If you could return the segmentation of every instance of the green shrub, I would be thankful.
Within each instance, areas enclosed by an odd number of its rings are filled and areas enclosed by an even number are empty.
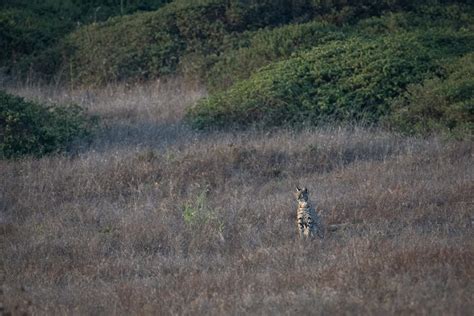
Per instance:
[[[223,33],[222,25],[217,19],[224,14],[221,8],[215,5],[210,0],[203,4],[196,2],[193,6],[181,7],[179,2],[174,2],[155,12],[145,13],[124,17],[112,19],[103,24],[93,24],[80,29],[69,36],[67,42],[73,52],[68,61],[73,69],[72,80],[88,84],[102,84],[107,82],[130,79],[145,79],[166,75],[175,72],[181,55],[187,47],[208,39],[222,37]],[[187,23],[195,20],[196,24]],[[205,23],[211,20],[215,23]]]
[[[71,25],[66,22],[58,20],[54,17],[54,12],[50,13],[46,12],[42,14],[38,14],[28,10],[12,9],[0,10],[0,45],[2,48],[0,51],[0,66],[7,67],[9,71],[16,70],[20,70],[25,73],[30,68],[26,65],[25,58],[37,55],[55,45],[59,39],[63,36],[71,29]],[[49,72],[54,72],[58,69],[53,69]]]
[[[414,7],[411,11],[395,12],[390,12],[381,16],[376,16],[359,21],[355,26],[354,31],[359,34],[367,36],[374,36],[392,34],[402,32],[418,30],[428,30],[432,28],[443,28],[446,30],[455,30],[464,29],[474,31],[474,6],[458,4],[453,4],[449,5],[421,5]]]
[[[202,78],[216,88],[225,88],[237,80],[247,78],[253,71],[271,62],[289,57],[293,52],[309,48],[326,40],[323,28],[317,26],[318,21],[335,25],[352,25],[359,20],[386,12],[413,11],[413,16],[394,14],[392,18],[372,21],[357,27],[368,32],[390,32],[398,27],[438,20],[449,21],[462,27],[472,14],[472,6],[450,5],[446,3],[468,1],[415,1],[416,5],[406,0],[327,0],[323,1],[309,0],[148,0],[111,1],[99,0],[47,0],[43,1],[7,0],[0,3],[0,44],[3,49],[0,53],[0,65],[10,73],[26,74],[33,73],[49,79],[66,78],[82,84],[103,84],[109,82],[127,80],[145,80],[179,72]],[[272,28],[283,26],[291,23],[303,23],[273,32]],[[122,16],[142,10],[156,10],[151,12]],[[412,18],[421,14],[426,16],[427,20]],[[304,25],[313,20],[314,24]],[[310,33],[314,27],[316,34]]]
[[[270,63],[290,57],[293,53],[314,47],[330,41],[344,38],[345,34],[334,26],[326,23],[316,21],[302,24],[292,24],[278,28],[272,29],[264,29],[254,32],[249,32],[243,35],[237,48],[231,47],[225,50],[217,57],[212,65],[201,76],[207,78],[208,86],[212,89],[216,89],[221,90],[240,80],[249,78],[251,73],[260,68]]]
[[[61,106],[46,106],[33,102],[27,101],[22,98],[10,95],[0,90],[0,158],[13,158],[25,155],[41,156],[48,153],[52,153],[67,150],[75,140],[82,139],[86,139],[91,136],[91,129],[93,126],[93,120],[87,116],[81,108],[75,105]]]
[[[188,111],[187,118],[195,128],[218,128],[254,124],[265,126],[316,124],[323,121],[354,121],[371,123],[378,122],[381,117],[390,113],[390,100],[400,95],[409,84],[416,83],[441,71],[437,63],[439,60],[461,55],[474,49],[474,35],[466,30],[456,32],[432,29],[428,32],[413,32],[384,37],[370,38],[355,37],[342,41],[333,41],[315,48],[310,51],[264,68],[259,71],[248,80],[237,83],[225,92],[217,93],[201,101]]]
[[[346,22],[379,13],[386,9],[394,9],[402,6],[404,0],[376,1],[371,0],[353,1],[332,0],[328,1],[295,0],[265,0],[261,1],[243,0],[176,0],[154,12],[136,14],[132,16],[114,18],[104,23],[86,26],[72,33],[67,39],[68,45],[74,49],[65,61],[73,70],[71,79],[86,84],[101,84],[112,81],[123,80],[143,80],[187,70],[204,72],[225,49],[229,37],[235,37],[245,31],[253,31],[265,27],[275,27],[294,22],[304,22],[316,17],[324,20]],[[301,43],[305,30],[297,31],[290,28],[288,31],[302,34],[288,34]],[[354,13],[349,19],[347,11]],[[291,42],[287,41],[287,53]],[[280,52],[276,57],[283,57]],[[234,43],[239,40],[229,40]]]
[[[456,136],[461,137],[474,134],[474,53],[469,53],[452,64],[446,64],[446,70],[447,74],[445,78],[434,78],[425,80],[423,83],[410,85],[405,93],[393,102],[393,113],[387,120],[392,126],[406,134],[421,134],[425,135],[437,132],[447,132]]]
[[[102,24],[90,25],[80,29],[69,36],[67,43],[74,48],[69,62],[74,70],[72,79],[85,84],[102,84],[107,82],[120,80],[147,79],[177,72],[179,62],[183,55],[195,52],[200,56],[207,56],[218,52],[227,34],[287,22],[289,17],[284,6],[277,5],[287,0],[273,1],[267,0],[245,4],[241,1],[205,0],[197,1],[177,0],[157,11],[112,19]]]
[[[155,10],[169,0],[131,0],[122,2],[123,6],[121,9],[121,1],[90,0],[86,1],[72,0],[47,0],[43,1],[5,0],[0,5],[0,48],[0,65],[7,73],[21,78],[29,74],[34,74],[41,78],[50,79],[60,71],[63,55],[61,40],[79,24],[105,20],[111,16],[130,13],[140,10]]]
[[[205,70],[198,75],[202,78],[206,78],[207,83],[211,90],[221,90],[227,88],[234,83],[240,80],[249,78],[252,73],[263,66],[289,57],[296,52],[300,52],[336,39],[343,39],[355,35],[364,37],[386,35],[418,30],[427,30],[433,28],[442,28],[456,30],[463,28],[474,32],[474,7],[461,5],[437,6],[425,6],[421,5],[408,12],[391,12],[387,14],[362,20],[356,25],[347,25],[343,27],[337,27],[333,24],[318,20],[301,24],[291,24],[271,29],[267,28],[252,32],[246,32],[238,37],[233,36],[234,41],[229,40],[230,45],[225,46],[217,57],[207,56],[201,68]]]
[[[187,225],[195,225],[204,224],[211,221],[216,221],[218,220],[217,216],[216,211],[208,207],[207,202],[207,190],[203,190],[199,195],[197,195],[194,201],[188,202],[183,206],[183,219]]]

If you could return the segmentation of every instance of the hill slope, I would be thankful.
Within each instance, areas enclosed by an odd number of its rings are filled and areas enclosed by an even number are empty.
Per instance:
[[[178,75],[198,80],[209,88],[211,95],[188,111],[187,122],[200,129],[231,127],[291,125],[298,121],[302,125],[313,125],[331,121],[384,124],[410,132],[441,130],[450,132],[457,130],[472,135],[472,96],[466,92],[437,106],[442,108],[432,112],[425,107],[424,113],[438,112],[427,120],[412,117],[420,107],[415,100],[403,101],[415,86],[436,81],[450,84],[450,95],[472,85],[472,79],[452,80],[455,72],[450,65],[469,61],[468,54],[473,53],[474,7],[467,1],[418,1],[414,3],[402,0],[370,1],[297,1],[283,0],[273,1],[175,0],[154,11],[110,18],[105,22],[88,24],[73,31],[60,40],[45,35],[45,42],[19,53],[28,57],[18,59],[17,67],[65,80],[73,86],[102,86],[112,82],[133,82]],[[11,52],[6,50],[2,59],[11,58]]]
[[[429,33],[419,32],[411,32],[369,39],[358,37],[332,42],[315,48],[308,52],[262,69],[248,79],[237,83],[225,92],[215,94],[197,104],[189,113],[190,120],[197,128],[252,125],[279,126],[289,124],[314,124],[324,121],[352,121],[376,123],[384,116],[391,113],[391,101],[402,93],[409,84],[418,83],[425,79],[444,76],[446,66],[466,54],[474,50],[474,37],[470,31],[453,32],[442,30],[431,29]]]

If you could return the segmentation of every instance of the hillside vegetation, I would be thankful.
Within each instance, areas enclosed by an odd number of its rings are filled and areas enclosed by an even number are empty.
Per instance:
[[[314,3],[310,1],[269,0],[261,1],[239,1],[205,0],[198,1],[176,0],[158,11],[121,18],[112,19],[103,24],[93,25],[80,29],[68,38],[68,44],[74,48],[69,58],[74,71],[72,80],[92,84],[99,84],[109,81],[129,79],[147,79],[176,72],[184,59],[186,69],[201,68],[206,69],[214,55],[219,55],[227,45],[242,45],[239,40],[239,34],[245,31],[256,30],[263,27],[275,27],[292,22],[308,20],[315,17],[332,20],[332,14],[344,5],[340,1],[330,1],[326,4]],[[344,18],[349,21],[352,16],[361,17],[378,13],[387,8],[396,7],[400,1],[347,1],[344,12],[349,11]]]
[[[278,36],[284,28],[267,31],[271,40],[264,48],[256,42],[246,47],[232,50],[227,54],[221,55],[210,70],[213,86],[219,90],[189,110],[188,118],[192,125],[198,128],[244,127],[249,125],[268,126],[297,125],[301,127],[336,121],[343,122],[381,123],[408,133],[461,130],[466,134],[472,134],[474,101],[468,89],[474,82],[471,76],[459,77],[455,83],[448,78],[455,67],[473,68],[469,58],[474,49],[474,23],[471,15],[461,12],[462,7],[450,6],[446,7],[419,7],[416,12],[390,14],[377,18],[366,19],[351,27],[334,28],[308,23],[298,27],[311,29],[318,38],[313,48],[304,47],[303,51],[285,50],[286,44],[294,38],[298,40],[298,34],[287,36],[286,41]],[[416,113],[414,102],[399,102],[399,98],[406,93],[408,87],[429,80],[444,82],[445,88],[450,90],[449,94],[457,94],[456,98],[438,105],[437,115],[419,117]],[[270,56],[283,61],[271,63],[267,59],[256,56]],[[425,103],[425,113],[432,106]],[[285,52],[280,54],[267,53],[273,48],[273,52]],[[393,112],[403,111],[403,116]],[[452,114],[450,119],[446,116],[448,112]],[[431,125],[421,129],[420,125]],[[282,58],[286,52],[288,57]],[[452,84],[447,87],[448,80]]]
[[[400,130],[410,134],[420,134],[424,135],[436,132],[444,131],[449,131],[456,136],[469,135],[473,135],[474,129],[474,53],[469,53],[446,66],[446,74],[442,78],[436,77],[428,79],[419,84],[415,84],[409,85],[404,93],[393,102],[393,112],[389,119],[393,126],[397,126]]]
[[[90,138],[94,124],[95,119],[87,115],[83,109],[77,105],[71,104],[64,106],[56,106],[40,104],[17,97],[0,90],[0,159],[5,158],[15,158],[27,155],[40,156],[51,153],[56,153],[64,151],[70,147],[74,141],[83,141]]]
[[[468,71],[472,65],[469,56],[474,50],[474,7],[463,1],[430,2],[380,1],[271,1],[175,0],[154,11],[113,17],[102,23],[92,23],[76,29],[59,40],[45,36],[43,41],[31,46],[29,56],[18,63],[45,76],[67,81],[72,86],[101,86],[113,82],[138,82],[178,75],[199,81],[211,91],[210,97],[199,102],[188,111],[187,121],[197,129],[291,126],[308,126],[331,122],[381,125],[410,134],[441,132],[463,137],[473,134],[473,97],[467,92],[473,84],[472,75],[455,79],[459,71]],[[410,97],[415,88],[423,95],[445,93],[444,101],[430,102]],[[3,59],[11,57],[6,49]],[[51,35],[57,29],[51,24]]]
[[[306,51],[314,47],[323,46],[333,40],[342,40],[353,37],[374,38],[399,34],[405,32],[414,32],[424,33],[428,38],[432,29],[451,30],[472,30],[474,22],[472,15],[474,10],[471,6],[457,5],[420,5],[403,11],[387,12],[381,16],[375,16],[368,18],[362,18],[351,23],[346,23],[341,26],[337,24],[325,21],[321,18],[305,23],[290,24],[282,27],[262,29],[254,32],[245,32],[240,38],[238,47],[226,47],[211,65],[210,70],[205,71],[208,75],[208,85],[219,90],[225,89],[237,81],[248,78],[254,72],[263,66],[279,60],[286,59],[294,53]]]
[[[2,0],[0,4],[0,48],[0,66],[8,75],[23,77],[30,75],[50,79],[56,76],[61,66],[63,54],[62,47],[62,41],[66,35],[81,25],[103,21],[112,16],[130,14],[137,11],[150,10],[156,10],[168,1],[162,0],[91,0],[84,1],[78,0],[45,0],[41,1],[21,0]]]
[[[196,107],[190,111],[190,119],[195,126],[202,128],[216,126],[221,127],[233,125],[242,126],[252,124],[275,126],[338,121],[353,121],[373,123],[391,112],[391,100],[401,94],[409,84],[418,83],[424,79],[436,77],[445,73],[442,59],[448,59],[450,64],[464,54],[474,49],[474,36],[469,31],[449,32],[432,29],[429,33],[406,33],[368,39],[356,37],[317,47],[308,52],[262,69],[247,80],[239,82],[223,93],[218,93],[198,103]],[[472,82],[472,78],[465,78],[465,83]]]

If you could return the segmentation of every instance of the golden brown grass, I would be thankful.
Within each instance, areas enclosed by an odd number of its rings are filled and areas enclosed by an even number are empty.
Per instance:
[[[377,130],[332,127],[296,132],[284,130],[235,132],[195,133],[180,122],[184,106],[200,97],[205,92],[177,81],[136,87],[115,87],[100,91],[76,92],[27,88],[9,90],[31,98],[78,102],[103,117],[103,126],[92,145],[78,149],[74,155],[0,162],[1,301],[5,312],[41,314],[365,314],[470,314],[474,308],[474,249],[473,222],[474,184],[473,143],[431,139],[404,138]],[[295,204],[291,193],[296,184],[308,186],[312,201],[324,210],[323,217],[327,224],[350,223],[345,229],[330,233],[324,241],[304,242],[298,240],[295,224]]]

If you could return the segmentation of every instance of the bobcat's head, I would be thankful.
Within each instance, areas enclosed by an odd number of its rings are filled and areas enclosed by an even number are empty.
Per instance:
[[[298,202],[306,202],[308,201],[308,197],[309,195],[308,191],[306,187],[304,187],[301,189],[298,187],[296,187],[296,189],[295,196]]]

